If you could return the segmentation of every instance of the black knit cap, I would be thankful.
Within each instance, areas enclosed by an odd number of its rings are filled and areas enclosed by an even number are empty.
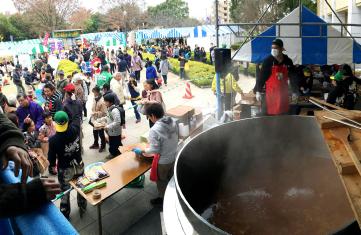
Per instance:
[[[109,102],[113,104],[115,103],[115,95],[111,93],[109,93],[103,96],[104,100],[105,101]]]
[[[283,41],[280,39],[276,39],[272,41],[272,44],[275,45],[280,46],[278,47],[283,48]]]

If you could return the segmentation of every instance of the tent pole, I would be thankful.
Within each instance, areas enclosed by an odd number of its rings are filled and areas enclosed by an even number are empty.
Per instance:
[[[303,24],[302,17],[302,0],[299,0],[299,36],[301,39],[302,35],[302,22]]]
[[[275,0],[272,0],[269,4],[268,6],[259,19],[258,19],[256,24],[248,34],[245,38],[241,45],[235,52],[231,59],[233,60],[233,59],[237,54],[241,48],[245,45],[249,38],[251,38],[251,37],[253,33],[257,27],[257,23],[258,25],[264,17],[265,15],[273,4],[274,4]]]

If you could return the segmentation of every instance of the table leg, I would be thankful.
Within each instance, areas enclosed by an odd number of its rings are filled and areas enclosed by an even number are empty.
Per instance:
[[[101,210],[101,203],[99,203],[97,207],[98,213],[98,221],[99,235],[102,235],[102,225]]]

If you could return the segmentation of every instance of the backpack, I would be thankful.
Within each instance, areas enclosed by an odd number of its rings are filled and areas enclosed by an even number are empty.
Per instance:
[[[125,123],[125,111],[123,107],[119,106],[114,106],[110,111],[111,113],[114,108],[118,109],[118,110],[120,113],[121,122],[121,126],[125,125],[126,121]]]

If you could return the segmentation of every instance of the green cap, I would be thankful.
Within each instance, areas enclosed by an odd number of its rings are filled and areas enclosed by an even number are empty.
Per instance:
[[[68,116],[66,112],[62,111],[59,111],[55,113],[54,118],[55,124],[55,128],[57,132],[65,132],[67,130],[68,126],[69,117]]]

